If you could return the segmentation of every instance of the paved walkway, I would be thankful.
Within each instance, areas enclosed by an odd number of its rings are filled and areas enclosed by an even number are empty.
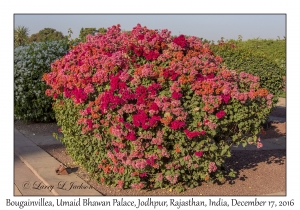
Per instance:
[[[43,196],[60,195],[65,196],[69,195],[78,196],[85,196],[90,195],[101,196],[101,194],[90,186],[75,174],[71,173],[67,175],[57,175],[55,170],[61,163],[39,147],[37,145],[54,144],[62,144],[51,136],[31,136],[25,135],[16,129],[15,128],[14,133],[14,195],[19,196],[23,195],[28,196],[32,195]],[[261,140],[264,146],[260,150],[267,150],[286,149],[286,137],[281,137],[279,138]],[[244,149],[241,145],[239,146],[232,147],[233,150],[258,150],[255,145],[247,145]],[[285,100],[280,99],[278,105],[278,106],[285,107]],[[286,195],[286,192],[278,192],[271,195]],[[285,117],[277,120],[285,121]],[[271,117],[272,120],[276,119]]]
[[[14,179],[15,187],[15,195],[64,195],[62,196],[71,195],[83,196],[90,195],[95,195],[100,196],[101,194],[94,189],[76,175],[73,173],[66,175],[57,175],[55,170],[61,163],[39,147],[32,141],[25,137],[22,133],[15,129],[14,132],[14,149],[15,157],[14,161],[15,165]]]

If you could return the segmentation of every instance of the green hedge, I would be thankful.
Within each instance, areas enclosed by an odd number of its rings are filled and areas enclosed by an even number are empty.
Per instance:
[[[279,66],[277,63],[261,53],[253,50],[237,47],[233,44],[227,43],[221,43],[217,45],[211,45],[211,48],[215,55],[221,56],[223,60],[223,65],[230,69],[234,69],[238,72],[246,72],[260,77],[260,82],[261,86],[269,90],[275,97],[273,98],[274,102],[276,101],[278,96],[282,93],[284,85],[283,80],[283,76],[285,76],[285,70],[284,66]]]

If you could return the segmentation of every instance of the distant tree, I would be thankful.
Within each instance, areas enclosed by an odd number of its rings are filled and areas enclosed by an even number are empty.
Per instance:
[[[29,34],[29,29],[23,26],[19,26],[15,29],[14,30],[14,46],[15,48],[19,46],[25,45],[27,42]]]
[[[238,41],[242,41],[243,38],[242,35],[238,35]]]
[[[107,32],[107,29],[102,27],[103,28],[99,28],[98,31],[99,33],[104,34]]]
[[[38,33],[34,34],[32,34],[29,38],[29,42],[43,42],[48,41],[63,40],[67,40],[67,36],[65,36],[61,33],[63,32],[56,31],[56,29],[50,28],[44,28],[44,29],[39,31]]]
[[[80,41],[82,42],[86,42],[86,36],[90,34],[93,35],[98,32],[96,29],[97,28],[81,28],[79,36]]]
[[[102,28],[97,29],[95,28],[81,28],[79,36],[80,41],[82,42],[86,42],[86,36],[90,34],[92,35],[96,35],[97,33],[104,34],[107,32],[107,29],[102,27]]]

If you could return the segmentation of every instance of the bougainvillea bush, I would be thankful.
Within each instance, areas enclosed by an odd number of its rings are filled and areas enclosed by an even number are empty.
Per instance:
[[[38,121],[42,122],[49,121],[53,121],[55,116],[52,107],[52,99],[46,96],[44,93],[47,87],[45,83],[41,80],[44,73],[50,72],[52,62],[66,54],[68,50],[67,42],[63,41],[54,41],[52,42],[47,42],[33,43],[29,45],[17,47],[14,52],[14,110],[16,118],[28,121]]]
[[[221,66],[222,58],[214,56],[207,44],[202,44],[201,40],[195,37],[180,36],[172,38],[169,30],[151,30],[138,24],[131,32],[121,32],[120,25],[109,28],[105,35],[87,36],[87,43],[82,43],[73,48],[67,55],[52,63],[52,72],[45,74],[43,78],[50,87],[45,93],[55,99],[54,110],[63,135],[62,141],[73,158],[98,178],[99,182],[123,188],[149,189],[160,187],[175,187],[179,190],[183,190],[185,186],[193,187],[204,181],[215,181],[224,182],[227,175],[235,175],[226,166],[225,161],[230,155],[230,146],[234,144],[252,144],[262,147],[258,134],[261,130],[261,125],[266,119],[272,107],[272,95],[265,89],[260,87],[259,78],[244,72],[238,73]]]

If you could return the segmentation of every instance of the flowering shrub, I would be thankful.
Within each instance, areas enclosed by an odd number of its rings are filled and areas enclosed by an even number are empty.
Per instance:
[[[223,58],[214,56],[207,44],[202,44],[201,40],[195,37],[186,37],[182,35],[173,39],[168,30],[151,30],[138,24],[130,33],[122,32],[119,25],[109,28],[105,35],[87,36],[87,42],[76,46],[65,56],[51,64],[52,72],[45,74],[43,78],[50,87],[45,93],[55,99],[54,110],[63,135],[62,141],[66,146],[69,153],[101,182],[121,188],[153,188],[171,186],[177,186],[179,190],[183,190],[183,186],[193,187],[205,180],[224,182],[227,175],[234,176],[234,172],[226,168],[225,159],[230,156],[230,146],[234,144],[257,144],[261,145],[257,136],[272,107],[272,95],[265,88],[260,88],[259,77],[243,72],[239,73],[220,66]]]
[[[50,72],[50,64],[55,60],[66,54],[68,47],[66,42],[60,41],[53,41],[55,42],[34,43],[25,46],[21,46],[15,49],[14,54],[14,107],[15,115],[17,118],[29,121],[49,121],[54,120],[54,113],[52,109],[52,99],[46,96],[45,97],[46,84],[41,80],[44,73]]]
[[[227,67],[227,68],[234,69],[238,72],[246,72],[254,75],[260,77],[260,85],[265,88],[274,95],[273,102],[276,103],[279,95],[282,93],[284,86],[284,82],[282,78],[285,74],[286,69],[284,65],[280,65],[266,56],[260,52],[255,51],[236,46],[230,43],[221,42],[217,45],[211,45],[211,48],[215,55],[222,56],[223,62]]]

